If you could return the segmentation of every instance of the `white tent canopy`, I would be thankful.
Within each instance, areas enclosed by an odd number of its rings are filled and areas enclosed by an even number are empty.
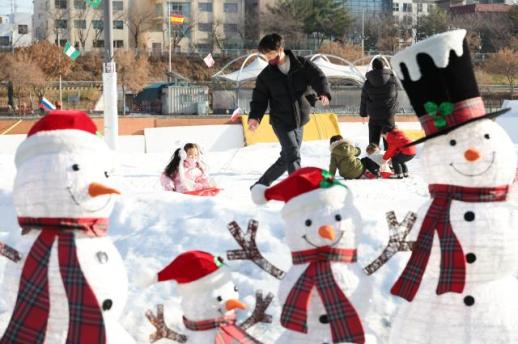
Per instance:
[[[364,76],[358,69],[358,68],[350,63],[347,65],[337,64],[330,62],[327,56],[322,54],[313,55],[310,60],[318,66],[328,78],[339,78],[353,81],[361,85],[362,85],[365,80]]]
[[[217,73],[213,75],[213,78],[217,78],[239,83],[244,81],[253,80],[259,75],[259,73],[268,65],[267,61],[259,54],[255,53],[247,56],[242,64],[240,69],[231,73],[225,74],[223,72],[229,65],[240,59],[244,57],[244,56],[233,60],[224,67]],[[251,63],[245,66],[246,62],[255,56],[255,59]]]
[[[342,59],[331,55],[316,54],[309,57],[324,73],[329,78],[338,78],[350,80],[358,84],[362,85],[365,80],[365,76],[358,68],[348,61]],[[222,68],[219,72],[213,75],[213,78],[223,79],[229,81],[239,83],[250,80],[254,80],[259,74],[268,64],[266,60],[258,52],[247,56],[242,64],[240,69],[230,73],[226,74],[223,73],[228,66],[240,59],[244,58],[244,56],[235,59]],[[330,62],[328,56],[344,61],[347,65],[341,64],[337,64]],[[255,57],[255,58],[250,64],[246,65],[246,62]]]

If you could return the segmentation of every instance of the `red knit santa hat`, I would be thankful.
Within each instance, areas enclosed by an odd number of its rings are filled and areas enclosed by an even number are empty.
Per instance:
[[[224,263],[222,257],[216,257],[208,252],[200,251],[189,251],[179,255],[174,260],[151,279],[146,278],[141,284],[143,286],[151,284],[153,282],[158,282],[174,280],[180,285],[193,284],[191,285],[200,284],[215,283],[222,279],[229,280],[230,274],[222,269]]]
[[[346,186],[335,179],[328,171],[315,167],[305,167],[299,169],[277,184],[268,188],[262,184],[257,184],[251,189],[253,201],[257,204],[264,204],[268,201],[275,200],[287,202],[283,210],[283,216],[298,208],[303,211],[302,207],[307,205],[314,206],[321,204],[324,201],[328,201],[335,197],[339,197],[337,200],[341,200],[340,199],[340,193],[343,197],[346,193]],[[341,186],[338,188],[333,186]]]
[[[87,114],[81,111],[73,110],[56,110],[50,112],[35,123],[29,132],[26,140],[21,143],[16,152],[15,161],[17,168],[26,160],[34,156],[47,153],[69,152],[79,150],[91,150],[108,149],[107,145],[100,138],[96,136],[97,128],[95,124]]]

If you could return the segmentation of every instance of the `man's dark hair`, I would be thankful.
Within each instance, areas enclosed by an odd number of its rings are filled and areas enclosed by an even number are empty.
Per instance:
[[[330,144],[331,144],[337,141],[342,140],[343,140],[343,137],[340,135],[335,135],[331,137],[330,140]]]
[[[391,125],[387,125],[389,126],[384,126],[381,131],[383,135],[384,134],[388,133],[395,129],[395,127]]]
[[[266,35],[260,40],[258,47],[259,52],[262,53],[266,53],[270,51],[274,51],[280,49],[278,48],[284,47],[284,41],[282,37],[278,34],[277,33],[274,33]]]
[[[372,65],[373,69],[378,70],[382,69],[384,68],[384,64],[383,60],[379,58],[375,58],[372,62]]]

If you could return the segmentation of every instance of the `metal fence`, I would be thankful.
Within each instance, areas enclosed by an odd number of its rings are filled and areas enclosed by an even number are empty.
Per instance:
[[[332,112],[340,114],[346,113],[349,114],[358,114],[360,109],[361,97],[361,87],[335,87],[331,89],[332,99],[329,106],[323,108],[318,101],[314,110],[316,112]],[[252,95],[252,89],[229,90],[219,89],[213,91],[213,95],[212,108],[214,113],[231,113],[235,108],[239,107],[245,112],[249,112],[250,108],[250,103]],[[405,92],[401,90],[398,94],[398,102],[399,104],[398,113],[414,113],[413,109]]]

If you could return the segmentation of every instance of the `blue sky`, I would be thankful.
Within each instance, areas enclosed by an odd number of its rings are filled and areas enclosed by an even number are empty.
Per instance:
[[[18,11],[28,12],[32,12],[33,4],[32,5],[32,0],[14,0],[16,6]],[[11,11],[11,1],[13,0],[0,0],[0,15],[5,15],[10,13]]]

